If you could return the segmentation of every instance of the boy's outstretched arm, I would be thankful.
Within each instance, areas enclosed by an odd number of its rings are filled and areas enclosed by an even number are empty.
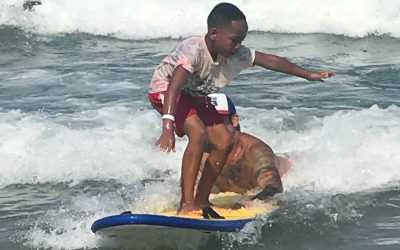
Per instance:
[[[170,115],[174,116],[176,108],[176,101],[181,90],[188,78],[189,72],[182,67],[183,66],[178,66],[174,71],[170,80],[170,83],[167,90],[164,99],[163,110],[163,115]],[[175,151],[175,147],[174,122],[172,119],[163,117],[162,122],[163,124],[162,133],[158,141],[161,150],[166,152]]]
[[[260,66],[264,68],[284,73],[304,78],[311,81],[323,81],[323,79],[331,77],[335,75],[335,72],[331,71],[314,72],[306,70],[290,62],[285,58],[270,54],[266,54],[261,52],[256,51],[254,65]]]

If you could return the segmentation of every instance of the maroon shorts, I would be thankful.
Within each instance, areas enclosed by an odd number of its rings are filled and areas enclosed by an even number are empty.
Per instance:
[[[176,110],[174,115],[175,117],[175,128],[176,133],[179,137],[183,137],[185,135],[184,124],[185,120],[192,115],[197,115],[201,119],[205,126],[211,126],[217,124],[224,123],[223,116],[218,113],[214,106],[210,103],[208,98],[205,96],[198,97],[194,97],[188,94],[181,90],[181,94],[177,97]],[[155,109],[162,115],[163,101],[165,92],[159,92],[157,93],[149,93],[148,96],[150,102]]]

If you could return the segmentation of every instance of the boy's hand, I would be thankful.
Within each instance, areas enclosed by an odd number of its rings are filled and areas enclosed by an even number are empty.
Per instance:
[[[175,139],[173,123],[171,120],[165,119],[163,121],[163,130],[161,135],[157,143],[160,147],[160,150],[164,152],[171,152],[171,151],[175,152]]]
[[[329,78],[336,75],[336,73],[332,71],[323,71],[321,72],[310,72],[308,75],[307,80],[312,81],[323,81],[323,79]]]

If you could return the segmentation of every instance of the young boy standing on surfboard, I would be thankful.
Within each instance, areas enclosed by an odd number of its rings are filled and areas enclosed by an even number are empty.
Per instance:
[[[175,151],[175,137],[174,132],[181,137],[186,134],[189,140],[183,156],[182,165],[181,183],[182,193],[180,207],[178,213],[184,215],[208,205],[208,199],[211,189],[225,162],[227,155],[233,144],[232,134],[227,130],[222,118],[209,101],[208,94],[215,93],[228,84],[244,69],[256,65],[269,69],[297,76],[310,80],[320,81],[325,78],[331,77],[335,74],[329,71],[319,72],[308,71],[291,63],[283,58],[249,49],[241,44],[247,34],[248,28],[245,16],[236,6],[228,3],[220,3],[214,7],[207,19],[208,31],[205,36],[197,36],[188,38],[181,42],[156,68],[150,84],[149,99],[154,108],[162,114],[162,133],[158,141],[161,150],[166,152]],[[199,185],[196,200],[194,196],[194,188],[205,144],[213,145],[206,163],[206,167]]]

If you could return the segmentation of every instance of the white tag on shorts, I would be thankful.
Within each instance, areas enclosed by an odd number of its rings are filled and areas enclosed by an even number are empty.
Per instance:
[[[213,104],[216,110],[217,110],[219,114],[226,115],[230,114],[229,113],[229,107],[227,97],[225,94],[221,93],[212,93],[214,94],[209,94],[208,96],[211,100],[210,99],[212,106]]]

